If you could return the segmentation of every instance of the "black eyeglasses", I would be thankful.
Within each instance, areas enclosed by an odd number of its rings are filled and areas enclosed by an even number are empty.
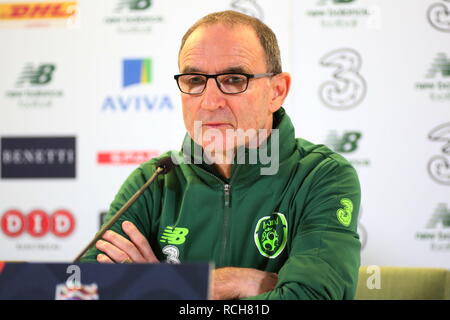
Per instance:
[[[274,76],[277,73],[246,74],[248,73],[229,73],[211,74],[189,73],[175,75],[174,77],[181,92],[186,94],[197,95],[202,94],[206,88],[207,82],[210,78],[214,78],[219,89],[225,94],[236,94],[241,93],[247,90],[250,79],[255,79]]]

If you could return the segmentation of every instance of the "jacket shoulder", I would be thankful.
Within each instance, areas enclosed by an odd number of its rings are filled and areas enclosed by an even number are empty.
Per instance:
[[[300,162],[306,164],[311,165],[315,167],[324,162],[334,162],[338,166],[345,166],[353,167],[348,160],[325,145],[321,144],[315,144],[307,140],[301,138],[297,138],[297,149],[300,155]]]

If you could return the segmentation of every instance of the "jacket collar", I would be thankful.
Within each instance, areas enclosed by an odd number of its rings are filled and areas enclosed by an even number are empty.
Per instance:
[[[229,180],[219,175],[214,166],[205,162],[203,158],[203,149],[191,139],[188,133],[184,139],[182,149],[184,160],[196,173],[203,176],[214,175],[216,182],[237,183],[253,183],[263,175],[274,175],[278,170],[279,166],[295,152],[296,147],[295,130],[289,117],[282,107],[274,114],[273,129],[265,144],[264,142],[257,150],[243,147],[236,152],[231,171],[231,177]],[[202,172],[206,170],[209,174]]]

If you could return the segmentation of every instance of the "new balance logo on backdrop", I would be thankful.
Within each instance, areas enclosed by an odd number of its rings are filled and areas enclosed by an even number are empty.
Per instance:
[[[41,63],[37,64],[33,63],[26,63],[16,79],[15,88],[11,90],[7,90],[5,94],[6,98],[15,102],[21,107],[51,107],[57,99],[64,97],[64,93],[62,89],[55,88],[53,81],[57,72],[57,66],[53,63]]]
[[[429,217],[426,224],[424,229],[416,233],[415,237],[417,241],[426,242],[430,243],[430,250],[437,252],[446,252],[450,251],[450,209],[446,203],[439,203],[436,208]]]
[[[53,73],[56,68],[56,64],[41,64],[36,67],[29,63],[25,65],[25,66],[17,82],[17,85],[20,86],[26,83],[30,85],[44,85],[49,84],[52,79]]]
[[[154,13],[153,4],[158,1],[146,0],[110,0],[105,4],[111,8],[107,11],[111,12],[104,19],[104,23],[107,25],[113,26],[116,32],[123,34],[148,34],[153,31],[153,27],[159,25],[164,22],[164,16]],[[159,1],[161,4],[163,1]]]
[[[76,178],[76,137],[2,137],[1,141],[1,178]]]
[[[116,10],[117,12],[121,12],[122,10],[127,9],[133,11],[138,11],[145,10],[150,8],[152,4],[152,0],[120,0],[117,4]]]
[[[367,167],[371,165],[371,160],[366,157],[361,157],[361,152],[358,152],[363,135],[361,131],[346,131],[339,133],[335,130],[330,130],[325,139],[325,144],[329,147],[336,152],[344,154],[350,163],[356,167]]]
[[[445,53],[438,53],[434,59],[432,64],[426,76],[428,78],[434,78],[438,75],[441,77],[450,77],[450,60]]]
[[[358,147],[358,142],[362,136],[361,132],[354,131],[346,132],[340,137],[335,131],[330,131],[326,139],[325,143],[329,146],[335,151],[341,153],[350,153],[355,151]]]
[[[373,5],[364,3],[368,1],[346,0],[316,0],[315,3],[311,4],[309,9],[305,10],[306,18],[319,23],[321,27],[331,29],[354,28],[381,29],[381,7],[378,5]]]
[[[118,94],[107,95],[103,102],[101,110],[104,112],[129,112],[133,111],[137,112],[144,111],[164,111],[162,110],[172,111],[174,108],[171,97],[167,94],[147,94],[150,90],[147,88],[144,90],[140,90],[141,87],[145,87],[154,83],[153,75],[153,60],[150,58],[127,58],[122,61],[122,89],[123,89],[131,93],[126,95]]]
[[[428,92],[430,100],[437,102],[441,102],[448,103],[448,100],[450,100],[450,59],[447,53],[441,52],[435,54],[428,66],[427,71],[424,75],[424,80],[415,83],[415,90],[420,91]]]

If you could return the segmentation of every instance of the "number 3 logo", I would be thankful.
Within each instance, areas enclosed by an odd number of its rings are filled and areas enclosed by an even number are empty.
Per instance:
[[[330,108],[338,110],[343,110],[352,108],[361,103],[365,96],[366,92],[366,83],[364,79],[359,73],[362,62],[361,56],[354,49],[336,49],[321,58],[320,63],[322,66],[335,68],[332,81],[328,81],[322,84],[319,90],[319,95],[323,103]]]

